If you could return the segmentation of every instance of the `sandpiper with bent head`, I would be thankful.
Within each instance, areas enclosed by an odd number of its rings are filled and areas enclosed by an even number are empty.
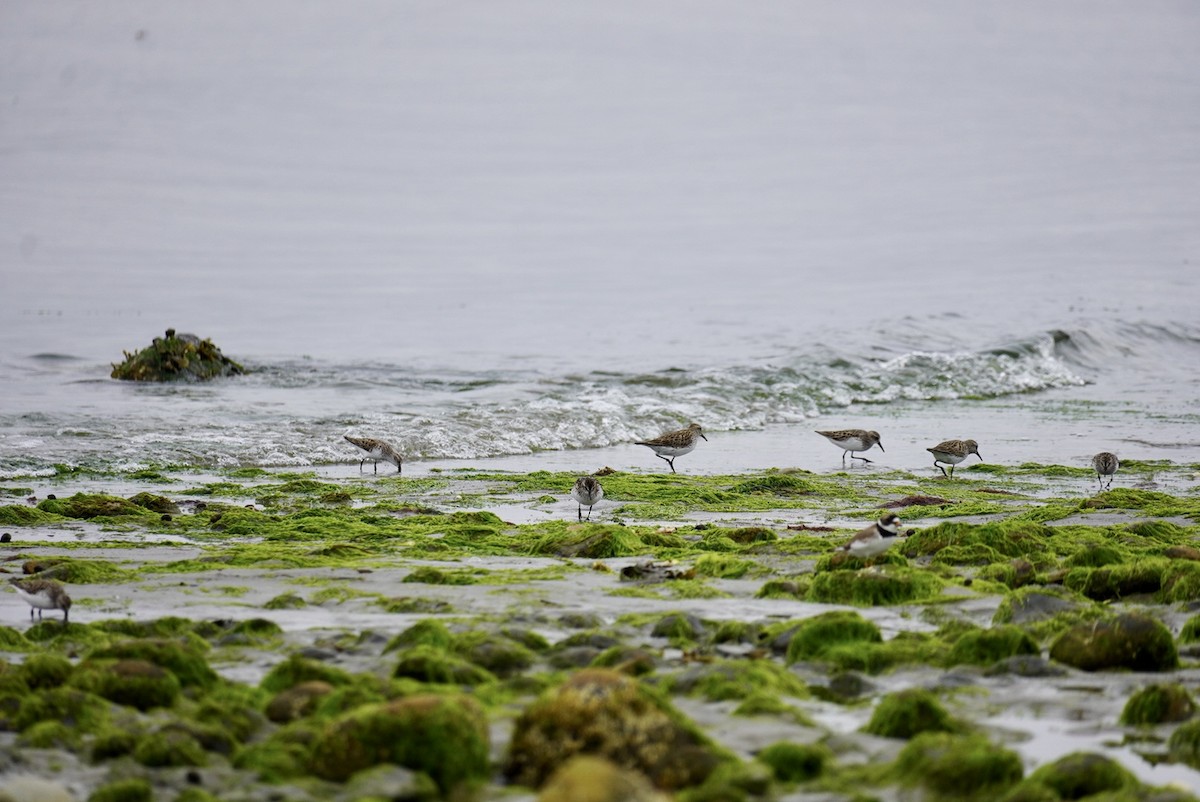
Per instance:
[[[875,523],[859,531],[839,549],[857,557],[864,558],[873,557],[883,553],[889,548],[896,538],[902,523],[898,516],[892,513],[888,513],[882,517]]]
[[[698,438],[707,441],[699,424],[691,423],[687,428],[666,433],[656,438],[645,441],[636,441],[635,444],[649,446],[657,456],[665,460],[671,468],[672,473],[676,472],[673,464],[674,458],[687,454],[695,449]]]
[[[938,467],[947,478],[952,478],[955,465],[959,464],[970,454],[975,454],[982,462],[982,457],[979,453],[977,442],[971,439],[963,440],[956,439],[944,441],[933,447],[926,449],[933,454],[935,467]],[[950,466],[950,474],[938,463],[944,463]]]
[[[1107,487],[1111,487],[1112,482],[1115,474],[1119,468],[1120,464],[1116,454],[1109,452],[1101,452],[1092,457],[1092,464],[1097,476],[1101,489],[1106,487],[1102,477],[1108,476],[1108,480]]]
[[[815,432],[824,437],[837,447],[843,449],[842,461],[844,465],[846,454],[851,454],[851,459],[858,459],[868,463],[873,461],[864,457],[858,456],[854,453],[866,451],[878,444],[881,451],[885,451],[881,443],[880,434],[875,431],[859,429],[843,429],[845,430],[821,431]]]
[[[37,578],[23,579],[10,577],[10,582],[20,597],[31,605],[30,616],[32,622],[34,610],[38,609],[38,618],[41,619],[43,610],[61,609],[64,613],[63,623],[64,627],[68,622],[69,610],[72,603],[70,598],[61,584],[54,580]]]
[[[592,509],[603,497],[604,493],[600,483],[595,477],[590,475],[579,477],[576,481],[570,493],[572,499],[576,500],[579,506],[577,511],[579,520],[583,521],[582,506],[589,506],[589,512],[587,520],[590,520]]]
[[[363,465],[367,459],[373,460],[376,474],[379,461],[385,461],[396,465],[398,474],[402,471],[402,459],[398,451],[389,443],[380,439],[353,437],[346,434],[343,438],[366,453],[360,461],[360,473],[363,469]]]

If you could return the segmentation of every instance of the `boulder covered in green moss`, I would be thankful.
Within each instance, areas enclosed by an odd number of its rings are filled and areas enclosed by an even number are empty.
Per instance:
[[[865,732],[889,738],[909,739],[923,732],[959,732],[964,728],[950,716],[933,692],[922,688],[909,688],[884,696],[876,707],[869,722],[862,728]]]
[[[829,764],[833,762],[834,756],[831,750],[822,744],[801,744],[788,741],[780,741],[767,746],[757,754],[756,758],[770,769],[773,777],[780,782],[789,783],[805,782],[819,776]]]
[[[487,720],[482,710],[472,698],[462,695],[444,695],[421,694],[384,703],[364,705],[330,722],[312,745],[312,769],[320,778],[341,782],[360,771],[382,763],[391,763],[428,774],[445,795],[464,784],[468,786],[485,781],[489,774],[488,753],[489,741]]]
[[[1022,760],[1017,753],[994,744],[982,735],[957,735],[928,731],[913,738],[897,757],[895,770],[906,783],[924,786],[936,799],[1001,799],[1005,791],[1021,781],[1023,774]]]
[[[191,638],[138,638],[121,641],[93,651],[88,658],[92,660],[102,660],[108,658],[119,660],[145,661],[170,671],[183,687],[210,688],[218,682],[218,675],[208,664],[201,649],[208,646],[193,635]]]
[[[945,582],[932,572],[894,565],[883,565],[870,569],[853,571],[845,570],[832,570],[817,573],[813,579],[807,595],[809,601],[831,604],[850,604],[864,606],[885,606],[935,598],[941,594]]]
[[[948,665],[968,664],[987,665],[1018,655],[1040,655],[1040,647],[1029,634],[1019,627],[1011,625],[1001,625],[986,629],[973,629],[961,635],[955,642],[946,661]]]
[[[157,382],[182,381],[205,381],[220,377],[244,374],[245,370],[242,365],[227,357],[208,339],[202,339],[192,334],[176,334],[175,329],[167,329],[164,337],[154,339],[150,345],[134,353],[124,352],[124,361],[113,365],[111,377],[119,380]]]
[[[71,682],[110,701],[144,711],[159,707],[171,707],[180,694],[181,682],[168,670],[144,659],[94,660],[80,667]]]
[[[843,645],[873,644],[882,642],[882,635],[878,627],[854,611],[830,611],[805,620],[798,626],[787,645],[786,661],[789,665],[804,660],[821,659],[834,648]]]
[[[602,757],[578,755],[565,762],[547,781],[538,797],[538,802],[668,802],[668,797],[654,788],[645,776],[636,771],[621,767]]]
[[[700,731],[667,703],[629,676],[605,669],[588,669],[577,672],[529,706],[515,722],[505,773],[515,784],[538,788],[555,772],[577,754],[603,757],[621,767],[641,772],[657,787],[668,791],[701,785],[718,765],[728,760]]]
[[[1028,779],[1030,785],[1039,785],[1049,789],[1065,800],[1075,800],[1103,793],[1135,789],[1139,785],[1134,775],[1111,758],[1095,753],[1077,752],[1065,756],[1054,762],[1040,767],[1033,772]]]
[[[1157,672],[1174,670],[1178,665],[1178,654],[1171,631],[1157,619],[1138,613],[1125,613],[1111,619],[1080,623],[1062,633],[1050,647],[1050,659],[1086,671],[1098,671],[1112,669]]]
[[[270,721],[277,723],[286,723],[308,715],[314,711],[321,700],[335,691],[334,685],[320,680],[309,680],[298,684],[275,695],[268,703],[265,709],[265,714]]]
[[[1185,687],[1178,683],[1156,683],[1139,688],[1128,700],[1119,719],[1121,723],[1128,726],[1156,725],[1161,723],[1185,721],[1195,715],[1196,707],[1191,695]]]
[[[1195,719],[1182,724],[1173,731],[1168,741],[1168,756],[1173,761],[1185,764],[1200,771],[1200,719]]]

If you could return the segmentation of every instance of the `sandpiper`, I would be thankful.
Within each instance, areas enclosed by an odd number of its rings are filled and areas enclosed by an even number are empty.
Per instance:
[[[897,515],[890,513],[885,515],[875,523],[859,531],[839,549],[857,557],[868,558],[881,554],[889,548],[897,536],[902,523]]]
[[[360,472],[362,471],[366,460],[371,459],[374,463],[374,472],[377,473],[378,461],[385,461],[396,465],[398,474],[402,469],[402,459],[398,451],[388,442],[373,438],[362,438],[345,435],[344,439],[367,453],[360,461]]]
[[[977,449],[977,442],[971,439],[963,440],[954,439],[945,441],[926,449],[934,455],[935,460],[934,465],[942,471],[943,475],[952,478],[955,465],[963,461],[970,454],[974,454],[983,460]],[[945,463],[951,466],[949,475],[939,463]]]
[[[859,429],[844,429],[846,430],[823,431],[816,431],[816,433],[824,437],[837,447],[844,449],[842,458],[844,464],[847,453],[851,454],[851,459],[858,459],[868,463],[872,461],[864,457],[858,456],[854,453],[866,451],[878,444],[881,451],[885,451],[881,443],[880,434],[874,431]]]
[[[1101,452],[1092,457],[1092,464],[1095,471],[1101,488],[1111,487],[1113,477],[1119,468],[1120,464],[1116,454],[1109,452]],[[1108,476],[1108,482],[1106,486],[1102,478]]]
[[[583,520],[582,511],[582,506],[589,506],[589,512],[587,520],[590,520],[592,509],[603,497],[604,493],[600,483],[594,476],[582,476],[577,479],[570,493],[572,499],[576,500],[579,506],[577,511],[579,520]]]
[[[43,610],[61,609],[64,613],[63,623],[64,627],[68,622],[69,610],[72,603],[70,598],[61,584],[54,580],[34,578],[28,579],[15,578],[10,578],[10,582],[21,598],[31,605],[30,616],[32,622],[34,609],[38,609],[38,618],[41,619]]]
[[[697,444],[697,438],[707,440],[703,433],[700,425],[692,422],[687,428],[666,433],[656,438],[645,441],[636,441],[635,444],[649,446],[657,456],[663,459],[670,465],[672,473],[676,472],[673,464],[674,458],[687,454],[694,450]]]

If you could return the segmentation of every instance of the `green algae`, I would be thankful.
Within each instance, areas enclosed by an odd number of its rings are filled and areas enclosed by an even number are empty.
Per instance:
[[[423,645],[432,647],[437,649],[448,650],[454,642],[454,637],[441,621],[433,619],[424,619],[415,623],[389,640],[384,649],[385,654],[400,649],[405,649]]]
[[[1178,666],[1178,654],[1170,629],[1155,619],[1141,613],[1125,613],[1112,618],[1078,624],[1062,632],[1050,647],[1050,658],[1085,671],[1093,671],[1121,668],[1137,671],[1159,672],[1172,670]]]
[[[181,682],[169,671],[149,661],[138,659],[102,660],[91,659],[82,664],[72,678],[72,684],[117,704],[133,707],[142,711],[160,707],[172,707],[181,692]]]
[[[334,686],[347,685],[353,681],[351,675],[343,670],[299,655],[293,654],[273,667],[261,680],[259,687],[269,693],[278,693],[306,681],[319,680]]]
[[[1189,691],[1180,683],[1155,683],[1138,689],[1128,700],[1120,716],[1120,724],[1127,726],[1151,726],[1169,722],[1180,722],[1191,718],[1196,711],[1196,705]]]
[[[1107,792],[1136,789],[1138,785],[1136,778],[1113,759],[1094,753],[1076,752],[1040,767],[1030,774],[1028,781],[1031,785],[1040,785],[1051,790],[1062,799],[1075,800]]]
[[[962,634],[956,639],[944,663],[950,666],[962,664],[989,665],[1001,660],[1018,655],[1039,655],[1041,650],[1038,643],[1030,634],[1020,627],[1009,625],[1001,625],[986,629],[973,629]]]
[[[435,647],[424,645],[418,645],[406,649],[401,652],[392,673],[393,677],[401,679],[412,679],[422,683],[467,686],[476,686],[494,682],[498,679],[492,672],[464,658]]]
[[[698,666],[666,678],[664,686],[669,692],[698,696],[712,702],[735,700],[747,700],[755,697],[768,696],[776,698],[784,696],[807,700],[811,695],[805,683],[796,675],[779,664],[768,661],[723,660]]]
[[[955,733],[964,731],[964,726],[951,717],[935,694],[923,688],[910,688],[885,695],[876,706],[869,721],[863,728],[865,732],[883,737],[905,739],[910,739],[923,732],[936,732]]]
[[[152,802],[154,797],[153,788],[148,780],[140,778],[118,779],[107,783],[94,790],[88,797],[87,802]]]
[[[60,557],[39,558],[34,564],[38,578],[53,579],[66,584],[114,584],[129,581],[135,574],[106,561]]]
[[[858,571],[833,571],[818,573],[812,580],[807,595],[808,600],[815,602],[864,606],[877,606],[937,600],[945,586],[944,581],[929,571],[891,565],[885,565]]]
[[[70,519],[62,515],[44,510],[38,507],[32,507],[20,505],[5,505],[0,507],[0,525],[11,526],[41,526],[65,521]]]
[[[89,660],[111,659],[144,661],[168,670],[184,688],[194,687],[202,689],[210,688],[217,683],[218,677],[206,661],[202,647],[207,645],[200,639],[139,638],[121,641],[93,650],[88,656]]]
[[[915,736],[900,753],[895,764],[895,772],[906,784],[923,786],[935,799],[960,800],[993,800],[1022,780],[1024,772],[1020,756],[1010,750],[993,744],[983,735],[958,735],[940,732],[927,732]]]
[[[786,661],[789,665],[802,660],[818,659],[824,656],[834,647],[849,643],[857,644],[864,643],[869,644],[882,642],[882,636],[878,627],[855,612],[843,611],[830,611],[799,622],[787,646]]]
[[[150,345],[133,353],[125,351],[123,361],[112,365],[111,378],[120,380],[144,382],[195,381],[206,381],[221,377],[244,374],[246,369],[235,361],[225,356],[209,338],[202,339],[190,334],[176,334],[175,329],[167,329],[164,338],[155,337]]]
[[[1200,769],[1200,719],[1193,719],[1182,724],[1173,731],[1168,741],[1168,754],[1171,760],[1183,763],[1193,768]]]
[[[276,596],[264,603],[264,609],[273,610],[301,609],[307,606],[307,602],[301,597],[295,593],[291,592],[287,592]]]

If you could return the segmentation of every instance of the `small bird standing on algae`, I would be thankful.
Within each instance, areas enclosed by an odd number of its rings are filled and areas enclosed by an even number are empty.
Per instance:
[[[698,438],[707,440],[703,433],[700,425],[692,422],[687,428],[666,433],[656,438],[645,441],[636,441],[635,444],[649,446],[657,456],[665,460],[670,466],[672,473],[676,473],[673,463],[676,457],[690,453],[696,448]]]
[[[362,450],[365,454],[360,461],[360,473],[366,461],[370,458],[374,463],[374,472],[377,473],[378,461],[385,461],[396,465],[398,474],[402,471],[402,459],[398,451],[388,442],[373,438],[362,438],[345,435],[344,439]]]
[[[877,522],[859,531],[845,544],[839,548],[855,557],[866,558],[873,557],[883,553],[892,545],[898,534],[901,521],[897,515],[890,513],[880,518]]]
[[[959,464],[970,454],[974,454],[983,460],[977,449],[977,442],[971,439],[963,440],[956,439],[944,441],[933,447],[926,449],[933,454],[935,459],[934,463],[947,478],[952,478],[955,465]],[[948,475],[945,469],[937,463],[944,463],[950,466],[950,472]]]
[[[600,483],[594,476],[582,476],[577,479],[571,491],[571,497],[578,502],[578,514],[579,520],[583,521],[582,506],[589,506],[589,512],[587,520],[590,520],[592,509],[603,497],[604,493]]]
[[[1115,474],[1120,466],[1119,460],[1115,454],[1110,452],[1101,452],[1092,457],[1092,464],[1097,476],[1101,489],[1111,486]],[[1108,476],[1108,482],[1106,486],[1102,478]]]
[[[63,622],[64,626],[68,623],[69,611],[72,603],[70,598],[61,584],[54,580],[37,578],[23,579],[10,577],[10,582],[20,597],[31,605],[30,616],[32,622],[34,610],[38,609],[38,619],[42,619],[42,611],[58,609],[64,612]]]

